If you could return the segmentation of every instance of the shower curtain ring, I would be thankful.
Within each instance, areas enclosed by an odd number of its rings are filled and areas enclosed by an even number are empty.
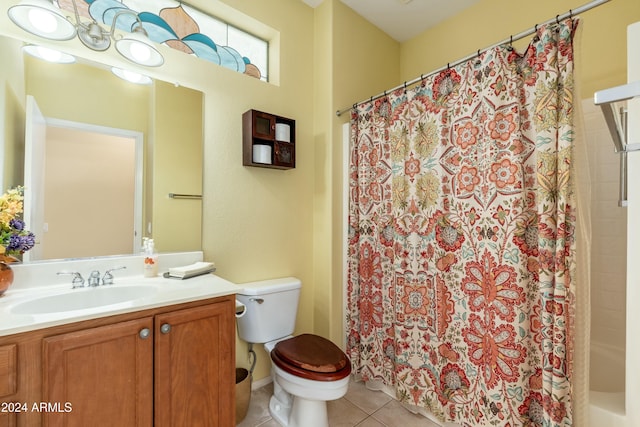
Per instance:
[[[556,15],[556,23],[559,24],[560,23],[559,20],[559,15],[560,14]]]
[[[572,9],[570,9],[569,12],[569,18],[573,18]]]

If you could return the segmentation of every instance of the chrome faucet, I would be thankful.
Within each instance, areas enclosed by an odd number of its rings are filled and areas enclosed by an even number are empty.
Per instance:
[[[100,275],[99,271],[95,270],[93,270],[87,280],[87,286],[92,287],[96,287],[100,285]]]
[[[114,277],[112,273],[112,271],[120,270],[122,269],[126,269],[126,266],[120,266],[122,267],[118,267],[107,270],[104,275],[102,279],[102,284],[105,285],[110,285],[114,283]]]
[[[72,281],[72,289],[80,288],[84,287],[85,280],[79,272],[73,272],[61,271],[63,272],[58,272],[57,275],[71,275],[73,276]]]

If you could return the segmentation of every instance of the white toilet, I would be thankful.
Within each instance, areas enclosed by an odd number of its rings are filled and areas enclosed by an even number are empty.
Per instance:
[[[272,375],[274,384],[274,395],[270,398],[269,410],[274,420],[286,427],[328,427],[326,401],[339,399],[345,395],[348,389],[351,365],[346,355],[332,342],[316,335],[308,334],[293,336],[301,284],[299,279],[290,277],[242,284],[244,291],[236,296],[237,300],[246,306],[246,313],[237,319],[239,337],[250,343],[263,343],[272,360]]]

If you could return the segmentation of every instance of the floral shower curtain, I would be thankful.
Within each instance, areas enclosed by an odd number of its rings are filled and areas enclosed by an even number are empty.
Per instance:
[[[347,350],[356,372],[365,380],[378,380],[394,388],[400,401],[425,408],[441,420],[468,426],[572,426],[572,372],[575,253],[575,213],[572,188],[573,96],[573,37],[578,22],[576,18],[540,27],[523,55],[507,44],[485,51],[479,57],[424,79],[419,87],[401,89],[357,108],[352,112],[347,310]]]

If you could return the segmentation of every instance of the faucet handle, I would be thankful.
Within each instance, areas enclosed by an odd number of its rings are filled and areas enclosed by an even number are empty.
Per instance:
[[[95,270],[93,270],[87,280],[87,285],[91,287],[94,287],[99,286],[100,282],[100,275],[99,271]]]
[[[117,267],[107,270],[104,275],[102,279],[103,286],[104,285],[110,285],[114,283],[114,277],[112,273],[112,272],[117,270],[126,269],[126,266],[119,266],[121,267]]]
[[[62,271],[57,273],[57,275],[71,275],[73,276],[72,281],[72,289],[85,287],[84,286],[85,280],[83,279],[81,273],[77,272]]]

